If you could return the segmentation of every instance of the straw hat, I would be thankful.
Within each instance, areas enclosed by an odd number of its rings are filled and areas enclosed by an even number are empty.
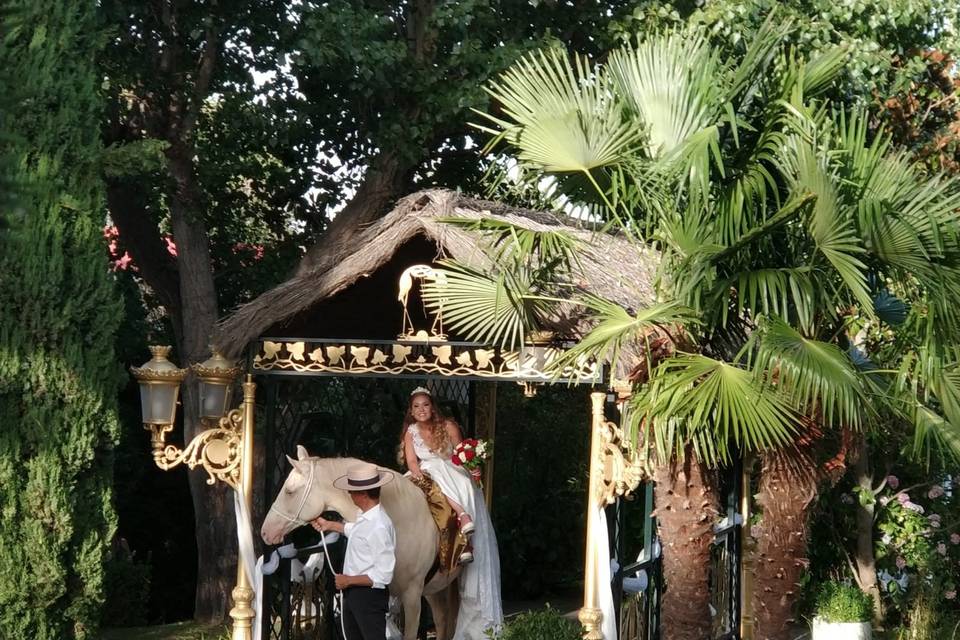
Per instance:
[[[368,463],[362,463],[354,466],[348,470],[347,474],[336,479],[333,484],[336,488],[349,491],[362,491],[383,486],[393,480],[393,474],[387,470],[380,469],[375,465]]]

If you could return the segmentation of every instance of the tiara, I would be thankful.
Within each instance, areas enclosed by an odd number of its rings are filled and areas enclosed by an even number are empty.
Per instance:
[[[432,397],[430,390],[421,386],[417,386],[410,394],[411,397],[418,394],[425,394]]]

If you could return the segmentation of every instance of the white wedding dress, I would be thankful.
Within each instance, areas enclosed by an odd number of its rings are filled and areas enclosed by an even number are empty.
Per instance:
[[[476,528],[471,537],[473,547],[474,561],[464,566],[459,581],[461,602],[454,640],[487,640],[486,630],[492,628],[499,630],[503,622],[499,555],[495,534],[482,492],[466,470],[453,464],[448,456],[441,456],[431,450],[421,438],[417,424],[411,424],[408,429],[412,436],[415,454],[419,460],[420,468],[438,484],[443,494],[462,506],[465,512],[471,516]]]

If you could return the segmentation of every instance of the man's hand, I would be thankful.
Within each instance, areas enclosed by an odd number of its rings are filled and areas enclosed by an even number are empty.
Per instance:
[[[328,520],[321,517],[318,517],[310,522],[311,526],[316,530],[320,532],[334,531],[342,534],[344,530],[343,523]]]
[[[340,574],[335,574],[335,587],[339,590],[341,590],[353,587],[372,587],[374,583],[370,577],[366,575],[360,575],[356,576]]]

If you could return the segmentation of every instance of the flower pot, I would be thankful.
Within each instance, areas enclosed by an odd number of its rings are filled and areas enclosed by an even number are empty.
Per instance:
[[[813,619],[812,634],[812,640],[872,640],[872,631],[870,622],[827,622],[818,617]]]

